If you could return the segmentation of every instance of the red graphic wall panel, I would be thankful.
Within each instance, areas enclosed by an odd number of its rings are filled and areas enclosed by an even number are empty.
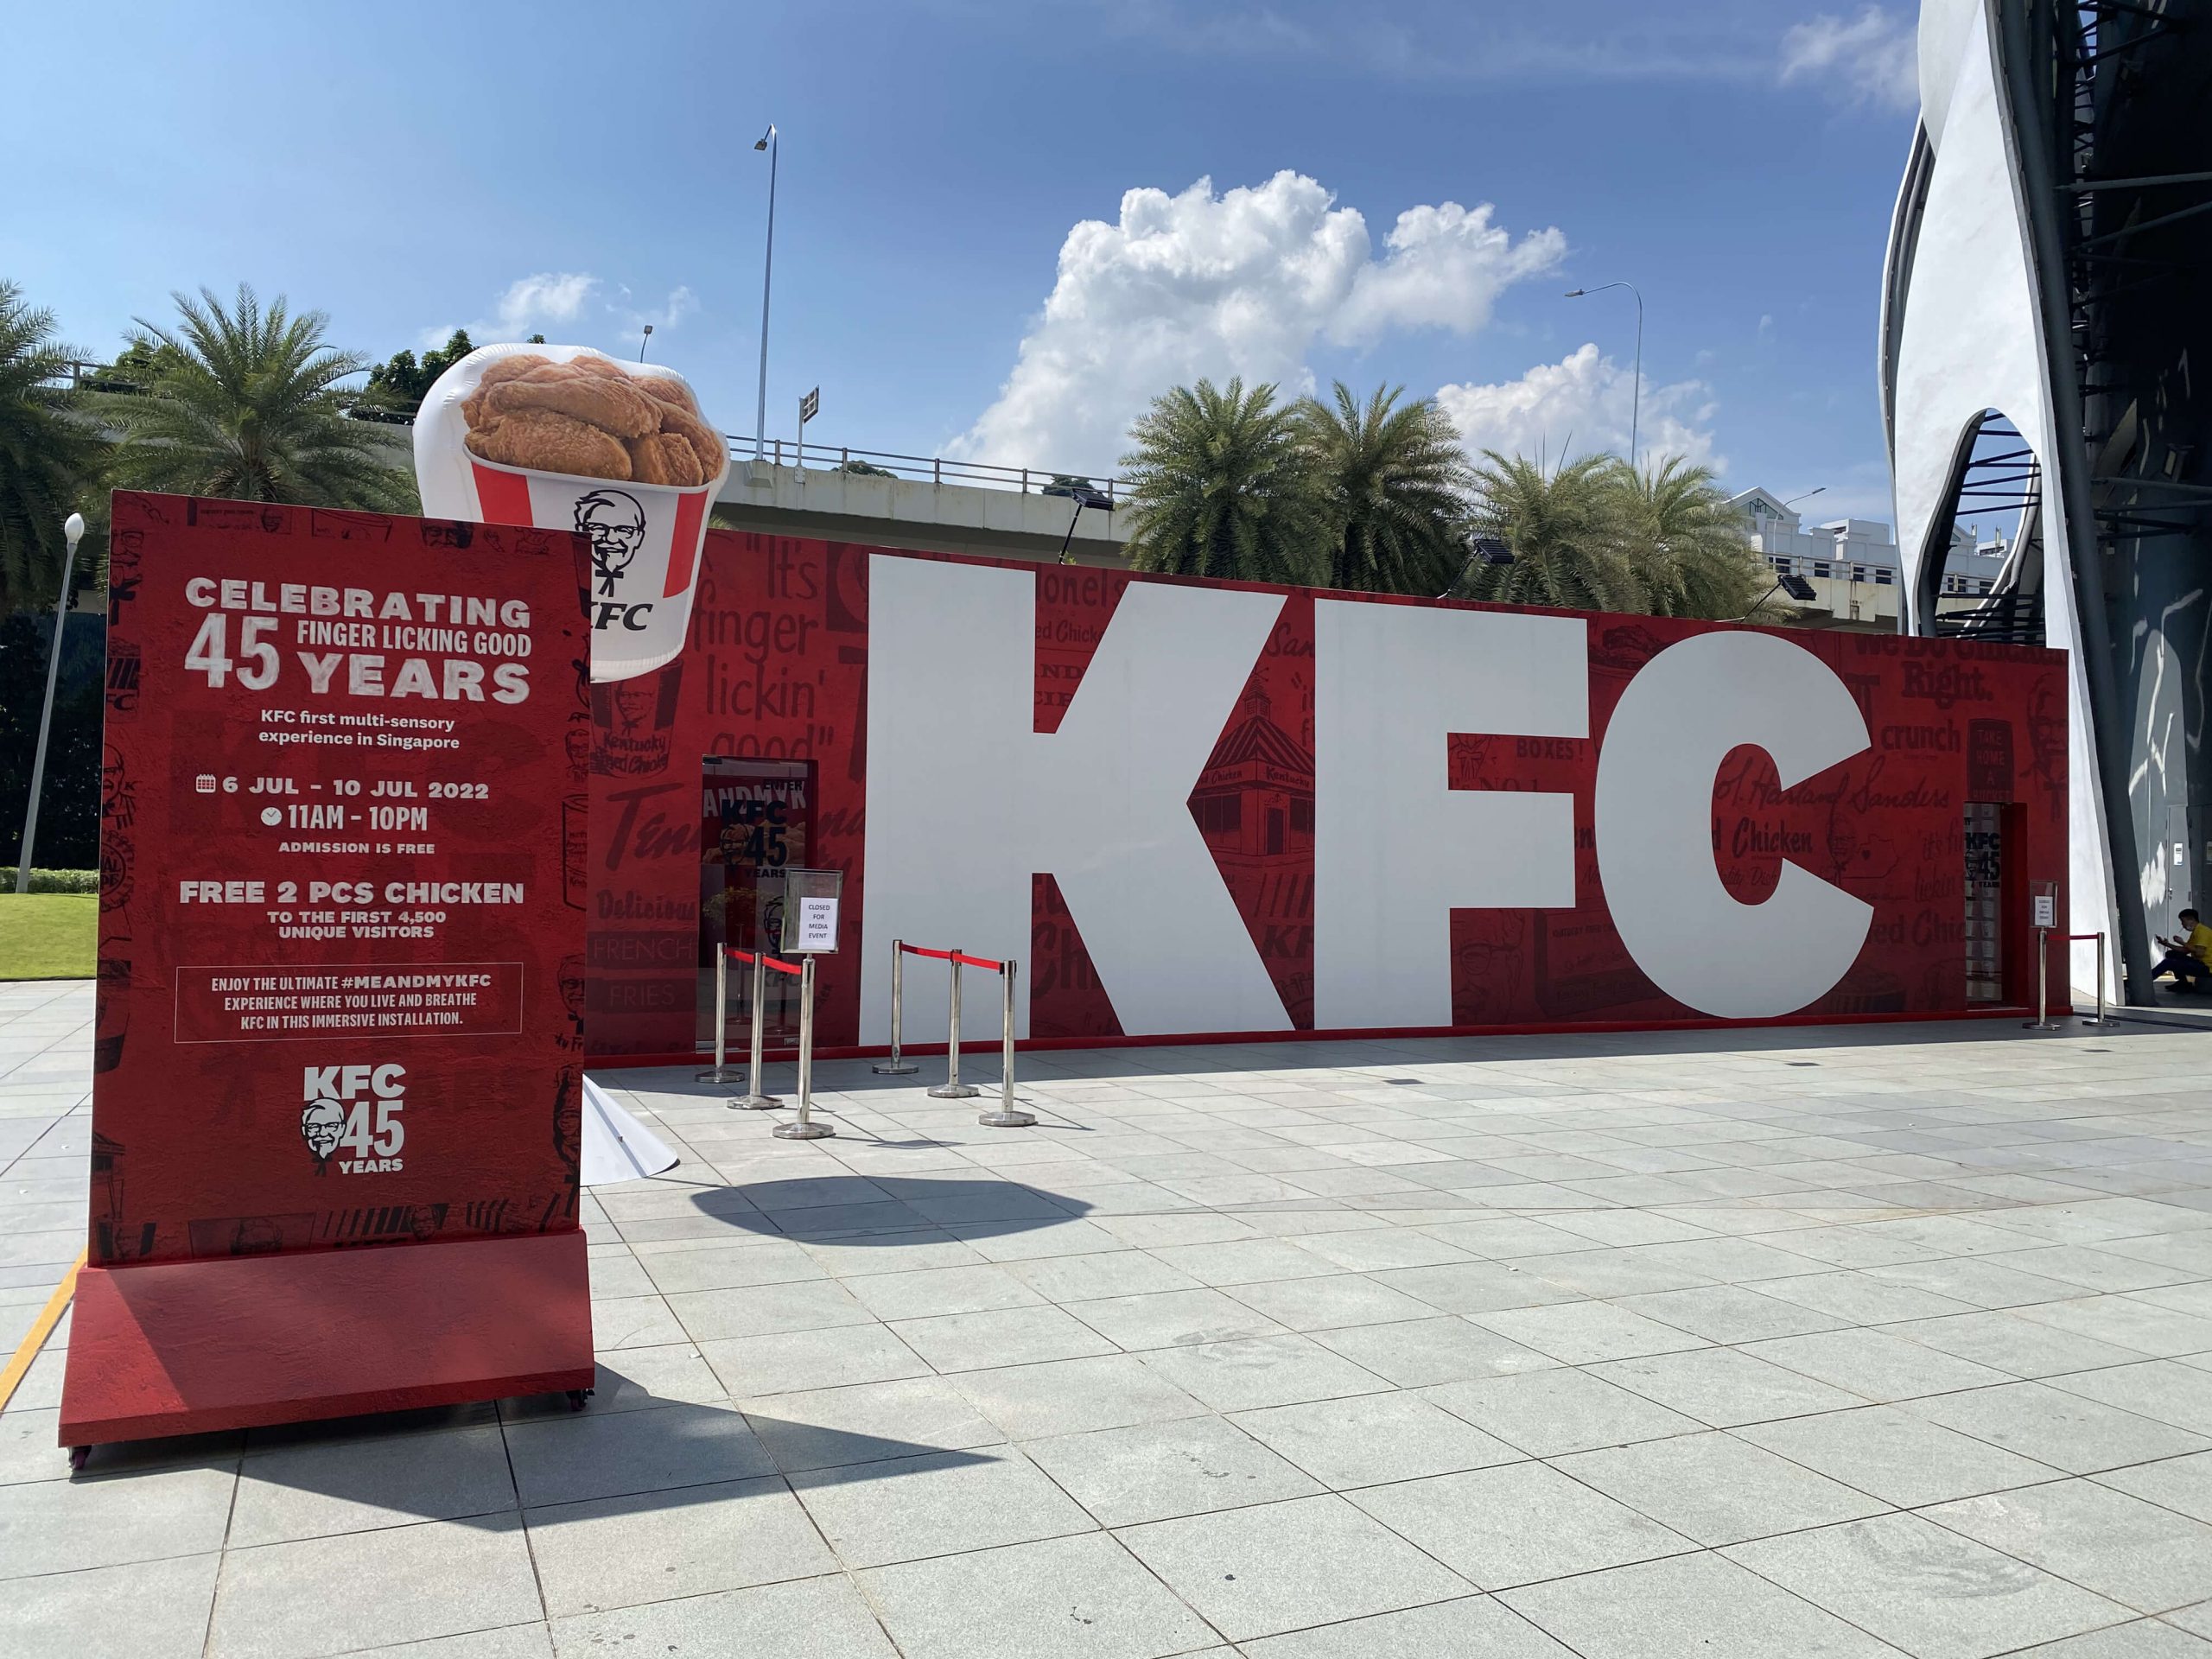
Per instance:
[[[694,1052],[709,941],[699,923],[702,757],[734,756],[815,762],[817,789],[807,861],[845,873],[846,948],[820,963],[818,1042],[830,1047],[859,1041],[868,630],[900,623],[869,612],[867,548],[841,543],[710,531],[687,652],[659,673],[606,689],[594,701],[588,1004],[594,1058],[673,1056]],[[1972,799],[2007,806],[2006,868],[2063,880],[2065,861],[2065,659],[2056,652],[1891,636],[1790,630],[1785,636],[1834,670],[1866,717],[1868,748],[1785,791],[1760,751],[1737,750],[1713,781],[1713,855],[1729,892],[1748,904],[1771,892],[1785,858],[1873,906],[1875,918],[1856,964],[1805,1016],[1938,1014],[1965,1010],[1964,804]],[[1454,911],[1451,928],[1454,1028],[1682,1021],[1703,1017],[1657,989],[1630,959],[1607,913],[1592,829],[1595,778],[1609,715],[1635,672],[1667,646],[1715,625],[1589,615],[1590,737],[1576,740],[1466,734],[1448,740],[1452,787],[1562,791],[1573,796],[1577,902],[1568,910]],[[1280,588],[1288,601],[1191,793],[1189,807],[1294,1025],[1312,1028],[1314,980],[1314,594]],[[1050,872],[1033,872],[1027,981],[1032,1039],[1142,1037],[1123,1030]],[[1056,730],[1133,575],[1083,569],[1020,566],[1038,582],[1034,730]],[[2018,916],[2007,918],[2009,970],[2017,977],[2023,958]],[[960,672],[958,640],[946,640],[945,673]]]

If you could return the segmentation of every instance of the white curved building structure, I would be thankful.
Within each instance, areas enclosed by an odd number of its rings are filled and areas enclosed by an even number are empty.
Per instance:
[[[2202,279],[2212,238],[2212,4],[2204,0],[2129,0],[2077,5],[2047,0],[1924,0],[1918,29],[1922,114],[1896,209],[1885,270],[1880,345],[1881,391],[1892,467],[1905,630],[2047,645],[2069,652],[2073,673],[2063,751],[2069,780],[2070,931],[2116,939],[2109,991],[2144,1002],[2155,931],[2173,931],[2172,911],[2196,899],[2211,848],[2203,738],[2210,487],[2199,481],[2205,450],[2194,376],[2212,369]],[[1958,521],[2017,514],[1998,590],[1970,616],[1937,615],[1936,593]],[[2074,953],[2074,982],[2088,985],[2094,957],[2086,945]]]

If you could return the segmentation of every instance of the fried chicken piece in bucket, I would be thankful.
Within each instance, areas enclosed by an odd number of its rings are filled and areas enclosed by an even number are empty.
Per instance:
[[[633,477],[629,452],[621,441],[594,425],[549,410],[527,409],[494,415],[487,423],[467,433],[465,442],[470,451],[486,460],[503,465],[576,475],[626,481]]]
[[[484,409],[495,417],[531,410],[550,411],[592,424],[619,438],[641,437],[659,429],[663,406],[631,385],[619,369],[613,378],[587,372],[558,377],[537,372],[501,383],[484,396]]]
[[[679,437],[691,447],[701,469],[701,482],[720,475],[728,455],[725,441],[700,418],[671,402],[660,406],[660,425],[663,435]]]
[[[678,409],[696,417],[699,415],[697,404],[683,383],[665,376],[641,374],[632,377],[632,384],[657,400]]]
[[[633,480],[639,483],[692,488],[705,481],[692,447],[680,435],[664,431],[631,440],[627,445]]]
[[[463,416],[471,428],[480,425],[485,418],[484,398],[491,387],[502,382],[521,378],[541,369],[556,367],[543,355],[526,353],[493,360],[484,368],[470,397],[462,404]]]

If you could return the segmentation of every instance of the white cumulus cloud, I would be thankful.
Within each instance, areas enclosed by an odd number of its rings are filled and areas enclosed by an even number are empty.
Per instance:
[[[1471,457],[1490,448],[1506,454],[1560,459],[1606,450],[1628,454],[1633,415],[1637,415],[1637,448],[1647,467],[1672,455],[1721,468],[1709,423],[1716,410],[1707,385],[1694,380],[1644,388],[1640,413],[1633,410],[1635,379],[1632,372],[1600,353],[1595,343],[1586,343],[1556,364],[1538,364],[1516,380],[1489,385],[1454,384],[1439,388],[1436,401],[1457,427]]]
[[[1490,204],[1421,206],[1400,214],[1378,259],[1364,218],[1313,179],[1286,169],[1262,184],[1217,193],[1207,177],[1174,195],[1147,187],[1126,193],[1117,222],[1080,221],[1064,239],[1053,289],[1020,345],[1017,363],[995,400],[947,453],[1009,463],[1111,471],[1125,449],[1128,426],[1160,391],[1203,378],[1279,383],[1294,393],[1313,385],[1306,358],[1316,341],[1364,346],[1397,329],[1440,328],[1463,334],[1481,327],[1506,286],[1556,266],[1566,252],[1565,236],[1552,227],[1515,237],[1494,223]]]
[[[424,330],[421,338],[424,347],[442,347],[456,327],[465,328],[479,344],[520,340],[533,334],[547,334],[556,344],[632,345],[643,326],[650,321],[658,330],[672,329],[701,308],[696,296],[687,284],[675,287],[660,306],[639,308],[627,286],[609,287],[601,277],[588,272],[538,272],[516,279],[494,300],[490,315],[461,324],[445,324]]]
[[[1853,19],[1822,13],[1787,30],[1782,42],[1781,78],[1784,83],[1808,80],[1820,84],[1846,101],[1907,111],[1918,107],[1916,35],[1912,18],[1870,5]]]
[[[541,329],[547,325],[575,321],[583,315],[587,302],[600,285],[598,278],[588,273],[546,273],[529,275],[512,283],[495,303],[494,325],[505,335],[518,335]]]

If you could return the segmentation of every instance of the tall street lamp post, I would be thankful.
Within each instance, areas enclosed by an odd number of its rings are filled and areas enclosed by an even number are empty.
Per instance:
[[[26,893],[34,857],[35,833],[59,664],[61,656],[64,622],[72,595],[75,553],[86,528],[82,514],[73,512],[64,524],[67,554],[61,592],[57,603],[54,635],[50,649],[46,689],[30,782],[29,798],[22,839],[19,866],[15,889],[17,894]]]
[[[1628,282],[1613,282],[1591,289],[1580,288],[1567,292],[1565,297],[1580,297],[1613,289],[1626,288],[1636,296],[1637,319],[1635,353],[1634,384],[1632,388],[1631,442],[1630,463],[1633,471],[1637,463],[1641,374],[1641,344],[1643,324],[1643,304],[1639,289]]]
[[[763,288],[763,315],[760,333],[759,393],[756,414],[756,461],[765,458],[765,435],[769,314],[772,264],[773,230],[779,140],[778,128],[772,123],[754,146],[755,151],[766,150],[770,156],[771,176]]]

